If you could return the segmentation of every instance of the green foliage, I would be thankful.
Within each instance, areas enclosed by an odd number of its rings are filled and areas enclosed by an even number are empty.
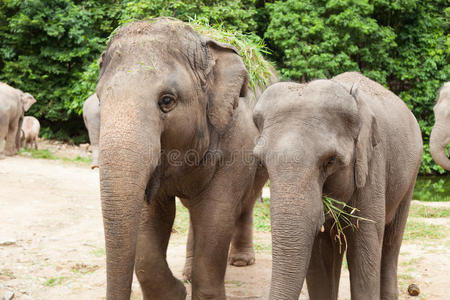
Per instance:
[[[135,19],[146,19],[161,16],[169,16],[174,17],[186,22],[192,19],[198,19],[213,25],[226,24],[229,30],[238,30],[242,32],[251,32],[256,30],[257,24],[253,17],[258,13],[255,6],[255,0],[245,0],[241,1],[229,0],[225,0],[221,1],[217,0],[158,0],[151,1],[143,0],[125,0],[120,22],[125,23]]]
[[[97,59],[111,30],[116,26],[114,19],[115,13],[110,9],[106,9],[106,1],[34,0],[0,2],[0,57],[2,62],[0,66],[0,81],[6,82],[15,87],[33,94],[38,101],[28,113],[38,117],[47,129],[47,134],[51,137],[68,122],[76,122],[77,126],[71,130],[64,130],[68,136],[76,135],[84,131],[84,126],[80,117],[80,104],[94,91],[95,79],[92,84],[83,83],[88,75],[93,72],[91,63]]]
[[[98,74],[97,60],[104,49],[108,38],[116,27],[135,19],[145,19],[161,16],[169,16],[193,23],[194,27],[210,25],[214,30],[206,30],[214,35],[216,30],[223,33],[222,38],[240,48],[253,81],[253,86],[260,85],[267,78],[269,66],[259,62],[260,53],[268,55],[277,65],[284,79],[302,81],[330,77],[346,71],[359,71],[390,89],[405,101],[419,121],[424,141],[424,154],[420,171],[424,174],[445,173],[433,161],[429,153],[429,136],[434,119],[432,109],[440,86],[446,81],[450,81],[450,39],[449,28],[450,8],[447,0],[422,1],[412,0],[277,0],[167,0],[123,0],[117,1],[99,0],[1,0],[0,5],[0,80],[33,94],[38,101],[28,113],[39,117],[42,127],[42,136],[61,139],[78,143],[87,141],[86,131],[80,116],[84,100],[94,92]],[[269,49],[261,48],[263,38]]]
[[[423,201],[450,201],[450,174],[444,176],[419,176],[417,179],[413,195],[413,199]]]

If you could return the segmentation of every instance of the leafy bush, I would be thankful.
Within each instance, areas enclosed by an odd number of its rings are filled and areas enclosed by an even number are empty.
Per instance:
[[[318,78],[331,77],[345,71],[359,71],[384,85],[402,98],[412,110],[419,121],[424,140],[424,154],[420,172],[424,174],[445,173],[432,160],[428,149],[429,136],[434,119],[432,109],[440,86],[446,81],[450,81],[450,45],[449,24],[450,10],[447,0],[422,1],[412,0],[286,0],[282,1],[266,0],[152,0],[125,0],[117,1],[99,0],[0,0],[0,80],[33,94],[38,101],[28,112],[41,120],[43,136],[69,140],[73,142],[83,142],[87,140],[86,130],[80,116],[83,102],[95,89],[98,71],[97,60],[104,48],[109,36],[117,26],[132,20],[162,16],[172,16],[184,21],[195,20],[195,24],[209,25],[226,33],[232,39],[253,45],[260,52],[263,37],[270,50],[270,57],[277,65],[284,79],[302,81]],[[266,78],[267,67],[252,60],[254,53],[251,49],[247,65],[253,78]]]

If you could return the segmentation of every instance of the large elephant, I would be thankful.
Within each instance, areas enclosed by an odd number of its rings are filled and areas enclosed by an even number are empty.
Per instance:
[[[450,171],[450,161],[446,153],[446,148],[450,141],[450,82],[446,82],[443,86],[440,91],[438,100],[434,108],[435,123],[430,136],[430,152],[435,162],[441,166],[445,169]]]
[[[36,101],[34,97],[28,93],[25,93],[18,89],[16,89],[4,83],[0,83],[0,159],[4,157],[4,153],[8,156],[16,155],[20,147],[20,131],[22,124],[24,114]],[[5,150],[3,152],[3,142],[6,138]]]
[[[252,263],[254,259],[252,240],[252,208],[267,178],[267,172],[252,159],[252,151],[259,133],[252,119],[252,109],[247,100],[249,96],[247,71],[235,47],[197,35],[188,24],[173,19],[161,18],[155,20],[134,22],[118,30],[112,37],[100,62],[101,68],[97,91],[100,102],[101,122],[99,154],[102,209],[105,232],[107,264],[107,299],[129,299],[134,266],[145,299],[185,299],[186,291],[182,282],[174,277],[166,262],[166,252],[175,214],[175,197],[180,197],[189,210],[191,219],[192,275],[192,299],[225,299],[224,278],[228,254],[238,265]]]
[[[94,169],[99,167],[98,160],[98,151],[100,132],[100,110],[99,101],[97,95],[93,94],[84,102],[83,107],[83,117],[84,123],[88,131],[89,139],[92,151],[92,161],[91,168]]]
[[[360,210],[356,215],[371,221],[352,219],[357,229],[345,228],[347,258],[350,275],[352,299],[394,299],[398,298],[397,281],[397,261],[414,186],[422,155],[422,139],[417,121],[402,100],[380,85],[358,73],[351,72],[342,74],[330,80],[316,80],[307,84],[279,83],[270,86],[263,94],[254,108],[254,120],[261,134],[254,151],[255,156],[259,157],[267,168],[270,180],[273,253],[270,299],[298,299],[305,276],[307,283],[310,299],[337,299],[341,266],[343,254],[334,238],[337,232],[332,219],[324,213],[322,198],[324,194]]]

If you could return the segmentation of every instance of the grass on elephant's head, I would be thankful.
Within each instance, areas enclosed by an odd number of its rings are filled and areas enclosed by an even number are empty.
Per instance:
[[[228,30],[222,25],[210,25],[207,21],[200,19],[192,19],[189,23],[197,33],[208,37],[216,41],[232,45],[236,47],[248,71],[250,80],[249,85],[255,93],[257,87],[263,88],[269,85],[271,79],[276,73],[274,66],[264,58],[263,54],[270,54],[263,41],[254,35],[245,34],[238,31],[232,31]]]

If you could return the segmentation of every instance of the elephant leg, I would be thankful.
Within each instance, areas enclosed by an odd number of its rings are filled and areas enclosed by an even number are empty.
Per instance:
[[[378,218],[367,216],[371,214],[365,214],[362,209],[360,215],[376,222],[360,221],[358,229],[348,231],[347,238],[347,258],[350,274],[351,298],[355,300],[380,300],[380,275],[381,253],[384,229],[384,214]]]
[[[155,200],[149,205],[142,210],[141,219],[136,248],[135,271],[141,287],[143,295],[145,300],[158,299],[165,299],[184,300],[186,297],[186,290],[182,282],[175,278],[170,270],[166,260],[166,252],[175,215],[175,203],[174,198]]]
[[[38,149],[37,142],[37,138],[35,138],[34,141],[34,147],[37,151]]]
[[[13,122],[13,124],[10,123],[6,138],[5,153],[7,156],[11,156],[17,154],[18,149],[17,148],[16,141],[17,133],[18,127],[17,129],[18,124],[14,124],[17,122]]]
[[[186,258],[184,267],[183,272],[183,280],[191,281],[192,277],[192,268],[194,253],[194,237],[192,225],[191,221],[190,224],[188,232],[188,238],[186,248]]]
[[[225,292],[224,280],[227,263],[227,259],[229,247],[235,226],[237,205],[228,200],[222,201],[216,198],[208,197],[210,199],[203,199],[196,205],[190,208],[191,213],[191,217],[194,233],[194,256],[192,272],[192,300],[201,300],[205,299],[226,300]],[[225,195],[215,192],[211,194],[221,198]]]
[[[9,121],[7,117],[3,115],[1,115],[0,118],[0,159],[3,158],[4,158],[4,146],[3,148],[4,140],[6,139],[8,131],[9,123]]]
[[[255,253],[253,247],[253,208],[255,200],[253,198],[250,204],[237,220],[232,240],[229,260],[230,264],[236,266],[244,266],[251,265],[255,263]]]
[[[339,249],[339,247],[327,231],[323,233],[319,233],[315,240],[313,248],[310,262],[306,278],[308,292],[311,300],[334,300],[338,299],[339,282],[343,256],[345,249]]]
[[[412,186],[399,205],[393,220],[388,224],[386,225],[384,235],[382,251],[381,272],[381,300],[391,300],[398,299],[397,269],[398,261],[403,235],[407,220],[410,203],[415,185]]]

